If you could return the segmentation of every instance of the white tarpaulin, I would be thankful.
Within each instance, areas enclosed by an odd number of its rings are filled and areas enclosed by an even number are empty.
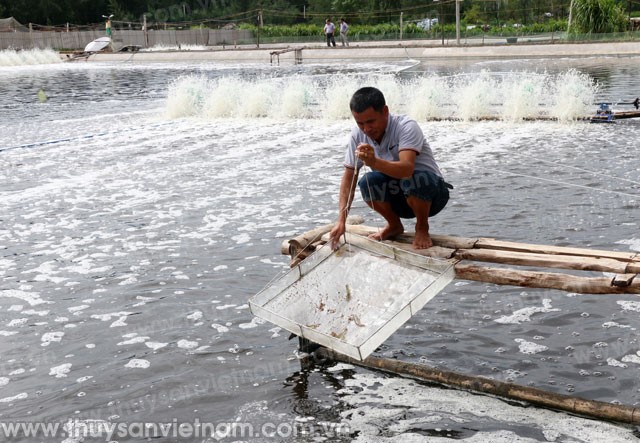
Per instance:
[[[101,37],[93,41],[86,45],[85,49],[84,47],[84,52],[97,52],[102,50],[109,46],[111,43],[111,39],[112,38],[104,36],[106,37]]]

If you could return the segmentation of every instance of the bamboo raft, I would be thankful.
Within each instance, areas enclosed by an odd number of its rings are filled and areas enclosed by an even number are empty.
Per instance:
[[[454,264],[456,278],[467,280],[504,285],[553,289],[586,294],[640,294],[640,253],[611,251],[519,243],[479,237],[469,238],[444,235],[431,235],[434,247],[423,250],[412,249],[413,234],[405,233],[393,241],[385,241],[396,247],[422,255],[450,261]],[[291,267],[295,266],[319,247],[328,242],[328,233],[334,225],[324,225],[282,243],[281,253],[292,256]],[[361,220],[351,219],[346,231],[363,237],[376,232],[377,228],[358,224]],[[608,273],[612,276],[578,275],[586,273]],[[477,262],[522,267],[487,266]],[[553,272],[548,269],[555,269],[573,272]],[[536,270],[521,269],[523,267],[536,268]]]
[[[585,294],[640,294],[640,254],[634,253],[509,242],[488,238],[468,238],[443,235],[431,235],[434,247],[423,250],[412,249],[413,234],[408,233],[400,236],[394,241],[386,241],[396,247],[427,256],[450,261],[454,264],[456,278],[505,285],[556,289]],[[609,403],[549,392],[536,388],[501,382],[483,377],[462,374],[414,363],[369,356],[361,362],[300,338],[301,351],[312,352],[315,359],[339,361],[475,392],[487,394],[588,417],[635,425],[640,424],[640,409],[633,406]],[[280,252],[291,257],[291,267],[295,266],[328,241],[328,234],[334,225],[330,223],[283,242]],[[347,232],[363,236],[376,232],[377,228],[361,225],[362,218],[350,217],[347,223]],[[486,266],[477,262],[523,267],[546,268],[539,270],[527,270],[510,267]],[[577,271],[596,273],[610,273],[611,277],[578,275]],[[552,272],[547,269],[561,269],[569,272]]]

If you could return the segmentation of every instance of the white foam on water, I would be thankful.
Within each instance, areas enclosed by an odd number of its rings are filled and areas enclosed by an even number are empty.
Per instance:
[[[39,310],[27,309],[27,310],[20,311],[22,312],[22,314],[30,315],[34,315],[43,317],[49,314],[50,311],[46,310]]]
[[[142,359],[138,359],[134,358],[125,364],[125,367],[129,368],[140,369],[146,369],[150,367],[150,363],[148,360]]]
[[[254,317],[251,322],[247,323],[241,323],[237,326],[241,329],[249,329],[254,328],[261,324],[262,324],[266,321],[257,317]]]
[[[625,311],[631,311],[640,312],[640,302],[636,301],[617,301],[617,304],[621,306],[624,312]]]
[[[28,398],[28,393],[24,392],[11,397],[0,398],[0,403],[10,403],[16,400],[20,400]]]
[[[280,102],[275,105],[280,107],[280,113],[288,118],[307,118],[312,116],[309,102],[313,99],[310,94],[309,90],[305,81],[296,78],[286,84],[284,90],[279,94]]]
[[[49,346],[51,343],[56,342],[60,342],[66,333],[62,332],[56,331],[58,332],[50,332],[44,333],[41,337],[41,346]]]
[[[10,327],[21,327],[25,325],[28,321],[30,319],[26,318],[15,318],[17,319],[13,319],[7,323],[7,326]]]
[[[447,118],[471,121],[489,118],[520,122],[524,118],[551,118],[564,122],[591,115],[598,85],[587,75],[571,70],[558,75],[517,72],[498,73],[485,71],[471,75],[445,76],[441,77],[431,74],[403,81],[387,75],[335,76],[322,80],[294,75],[283,78],[263,76],[249,80],[235,76],[224,76],[217,79],[210,79],[202,75],[190,75],[181,77],[170,83],[165,109],[166,118],[198,117],[207,119],[236,118],[263,118],[284,119],[319,118],[329,120],[350,120],[349,100],[353,92],[364,84],[374,86],[384,91],[387,103],[394,113],[407,113],[418,121]]]
[[[550,109],[549,115],[556,118],[560,121],[568,121],[575,120],[578,116],[590,115],[598,90],[598,86],[593,79],[586,74],[581,73],[576,70],[572,69],[558,77],[550,92],[554,102]]]
[[[191,314],[187,315],[187,319],[197,321],[203,318],[203,312],[201,311],[196,311]]]
[[[84,304],[86,305],[81,305],[67,308],[67,310],[71,313],[75,315],[79,315],[81,312],[82,311],[87,309],[90,308],[90,305],[88,305]]]
[[[510,77],[506,80],[505,91],[504,104],[502,114],[503,119],[509,121],[520,121],[526,118],[536,118],[545,111],[541,108],[541,104],[546,99],[545,95],[547,76],[530,73],[524,73],[521,78]]]
[[[148,341],[144,343],[146,344],[145,345],[154,351],[162,348],[167,346],[168,344],[169,343],[165,343]]]
[[[551,307],[551,299],[542,299],[543,305],[542,307],[533,307],[523,308],[514,312],[508,316],[502,316],[497,319],[494,319],[494,322],[502,324],[518,324],[531,321],[532,316],[537,313],[543,313],[556,312],[561,310],[559,309]]]
[[[629,245],[629,250],[640,252],[640,238],[633,238],[631,239],[624,239],[617,242],[615,243],[620,244]]]
[[[0,67],[21,66],[31,65],[54,64],[63,63],[59,53],[51,49],[29,49],[17,51],[10,49],[5,50],[0,50]]]
[[[497,80],[489,72],[483,71],[477,75],[460,77],[460,81],[452,96],[456,108],[460,110],[458,115],[465,121],[469,121],[481,118],[486,115],[487,110],[491,109],[491,104],[496,98],[496,91],[499,91]]]
[[[122,316],[117,320],[113,322],[110,326],[112,328],[118,327],[122,327],[127,326],[126,320],[127,318],[127,316]]]
[[[102,314],[93,314],[92,313],[91,318],[96,319],[103,321],[109,321],[114,317],[125,317],[133,314],[132,312],[122,311],[119,312],[117,312]]]
[[[338,372],[340,371],[350,369],[348,370],[355,369],[355,366],[350,364],[344,363],[338,363],[333,366],[327,368],[326,370],[330,372]]]
[[[7,298],[16,298],[28,303],[31,307],[43,304],[49,304],[54,303],[50,301],[46,301],[41,298],[39,294],[35,293],[18,290],[0,290],[0,298],[4,297]]]
[[[15,262],[11,260],[4,258],[0,258],[0,271],[4,274],[8,271],[15,268]]]
[[[119,285],[131,285],[137,283],[138,281],[137,275],[133,274],[129,274],[131,275],[125,275],[121,277],[122,281],[117,284]]]
[[[131,337],[124,341],[117,343],[117,346],[121,346],[134,344],[141,343],[145,343],[151,337],[145,336],[137,336],[137,333],[135,337]],[[125,337],[124,335],[123,338]]]
[[[228,332],[229,330],[229,328],[225,326],[218,324],[215,323],[210,326],[215,329],[216,329],[218,333],[222,334]]]
[[[606,329],[612,328],[613,327],[617,327],[623,329],[629,329],[633,330],[637,329],[629,325],[623,325],[616,322],[610,321],[611,322],[606,322],[602,324],[602,327]]]
[[[180,348],[185,349],[194,349],[198,347],[199,343],[196,341],[191,341],[184,339],[182,339],[177,342],[177,346]]]
[[[636,354],[632,354],[626,355],[621,359],[622,362],[629,363],[640,364],[640,352],[639,350]]]
[[[450,117],[450,111],[447,107],[451,94],[451,85],[444,78],[431,75],[430,76],[417,79],[412,82],[415,93],[417,97],[421,97],[421,100],[413,100],[407,107],[407,113],[418,121],[422,121],[430,119],[438,119]]]
[[[243,233],[232,237],[230,238],[238,243],[236,244],[242,244],[247,243],[251,241],[251,237],[250,235],[246,233]]]
[[[5,386],[9,383],[10,379],[6,377],[0,377],[0,386]]]
[[[518,338],[513,340],[519,343],[519,352],[525,354],[536,354],[545,351],[549,349],[547,346],[543,345],[535,344],[537,343],[527,341],[523,339]]]
[[[610,366],[617,367],[626,368],[629,366],[613,358],[607,358],[607,364]]]
[[[57,378],[65,378],[70,371],[71,366],[73,365],[70,363],[66,363],[64,364],[50,368],[49,376],[50,375],[54,376]]]
[[[443,389],[419,384],[415,381],[398,377],[385,378],[377,374],[365,373],[355,373],[352,378],[344,378],[345,388],[341,392],[340,401],[350,406],[341,412],[341,423],[346,424],[351,431],[358,430],[358,435],[350,441],[371,443],[448,442],[452,441],[506,443],[520,442],[533,443],[542,440],[534,434],[536,430],[554,441],[579,441],[585,443],[600,443],[606,441],[621,443],[638,441],[630,429],[603,422],[538,408],[533,415],[530,408],[520,407],[493,397],[476,395],[459,390]],[[525,437],[515,433],[525,422],[534,435]],[[488,429],[502,429],[494,432]]]

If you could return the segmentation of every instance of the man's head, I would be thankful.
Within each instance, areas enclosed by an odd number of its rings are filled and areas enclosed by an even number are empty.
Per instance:
[[[351,112],[359,128],[368,136],[377,142],[381,141],[386,129],[388,120],[389,112],[384,96],[381,91],[373,87],[365,87],[356,91],[353,95],[350,101],[350,106]]]

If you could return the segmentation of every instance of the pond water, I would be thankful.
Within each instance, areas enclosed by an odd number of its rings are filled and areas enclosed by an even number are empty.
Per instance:
[[[162,441],[218,441],[194,431],[199,423],[216,424],[220,439],[231,422],[253,427],[251,435],[226,441],[551,441],[635,441],[634,429],[516,405],[340,364],[301,370],[296,343],[287,332],[250,315],[247,300],[288,268],[288,258],[279,254],[282,241],[335,219],[343,154],[351,125],[347,102],[355,88],[370,84],[382,88],[393,112],[408,112],[419,121],[449,182],[455,186],[449,206],[430,223],[433,233],[640,252],[640,160],[637,154],[638,120],[595,125],[575,119],[593,114],[599,102],[606,101],[623,110],[640,92],[640,80],[631,68],[639,58],[582,58],[576,59],[466,60],[284,66],[200,64],[127,64],[71,63],[0,67],[0,422],[60,423],[59,433],[42,441],[80,442],[83,430],[94,429],[96,441],[141,441],[166,428]],[[631,295],[587,295],[456,281],[443,291],[373,353],[597,400],[638,406],[640,402],[640,300]],[[382,223],[357,197],[353,210],[374,227]],[[185,435],[173,434],[180,424]]]

